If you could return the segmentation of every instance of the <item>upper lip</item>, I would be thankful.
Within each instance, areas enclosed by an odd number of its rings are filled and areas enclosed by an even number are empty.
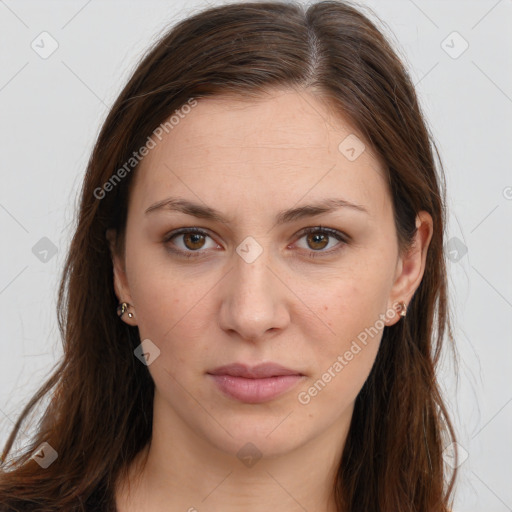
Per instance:
[[[238,377],[253,378],[253,379],[287,375],[302,375],[302,373],[296,370],[286,368],[276,363],[264,363],[253,366],[251,366],[241,363],[234,363],[228,365],[222,366],[208,372],[209,374],[216,375],[226,375]]]

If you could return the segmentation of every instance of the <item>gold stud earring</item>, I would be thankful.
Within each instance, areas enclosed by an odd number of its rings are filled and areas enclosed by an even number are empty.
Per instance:
[[[407,312],[407,307],[406,303],[402,301],[402,302],[399,303],[399,313],[401,317],[405,317]]]
[[[124,313],[128,310],[129,304],[125,302],[123,302],[119,304],[117,308],[117,312],[120,318],[122,317]],[[128,312],[128,316],[129,318],[133,318],[134,315],[130,312]]]

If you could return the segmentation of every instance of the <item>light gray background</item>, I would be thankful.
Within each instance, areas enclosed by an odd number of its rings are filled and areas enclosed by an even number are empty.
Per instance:
[[[445,164],[450,209],[448,247],[451,298],[459,356],[458,380],[447,352],[441,376],[466,460],[461,464],[455,512],[512,512],[512,336],[512,184],[511,161],[512,89],[511,0],[449,1],[405,0],[361,1],[373,9],[395,35],[394,40],[409,68]],[[55,312],[57,286],[73,226],[75,205],[86,162],[103,119],[143,52],[167,27],[207,2],[149,1],[26,1],[0,0],[0,132],[1,150],[0,229],[2,244],[0,257],[0,441],[3,446],[14,419],[62,354]],[[48,50],[52,40],[39,35],[46,30],[58,44],[57,50],[45,60],[31,47],[32,41]],[[38,252],[36,243],[46,236],[57,249],[56,255]]]

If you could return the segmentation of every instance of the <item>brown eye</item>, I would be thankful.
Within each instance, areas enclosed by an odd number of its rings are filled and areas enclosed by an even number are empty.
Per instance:
[[[203,247],[205,239],[204,235],[197,233],[188,233],[183,236],[183,242],[185,246],[189,249],[194,250],[200,249]]]
[[[300,239],[304,238],[306,241],[306,247],[302,247],[308,252],[308,257],[314,258],[315,257],[328,256],[342,249],[349,241],[350,237],[339,231],[330,228],[318,227],[307,228],[302,231]],[[335,247],[328,250],[324,250],[330,243],[333,239],[339,242],[332,245]]]
[[[339,231],[334,229],[319,226],[304,229],[299,239],[306,239],[306,247],[302,248],[307,251],[309,257],[313,258],[319,256],[328,256],[343,248],[349,242],[350,237]],[[211,236],[206,232],[198,228],[183,228],[166,235],[163,241],[168,251],[187,258],[204,256],[208,255],[208,251],[201,249],[208,249],[207,244],[207,239],[213,240]],[[334,247],[328,250],[324,250],[334,240],[338,240],[338,244],[334,243]],[[213,249],[220,246],[214,244]]]
[[[311,233],[306,235],[306,239],[310,248],[316,250],[320,250],[325,248],[328,244],[329,235],[323,234],[315,233]]]
[[[212,239],[209,234],[197,228],[184,228],[166,235],[163,241],[168,251],[186,257],[197,257],[206,255],[206,249],[218,247],[215,243],[211,247],[207,247],[207,239]]]

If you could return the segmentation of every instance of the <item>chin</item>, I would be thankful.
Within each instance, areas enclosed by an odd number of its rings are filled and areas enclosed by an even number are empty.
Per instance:
[[[261,457],[276,457],[287,454],[306,442],[306,434],[302,428],[297,432],[294,426],[286,417],[293,408],[289,407],[283,409],[284,413],[276,415],[263,411],[259,414],[233,415],[228,419],[225,415],[222,424],[225,429],[219,427],[212,431],[204,432],[208,442],[229,455],[239,458],[246,456]]]

